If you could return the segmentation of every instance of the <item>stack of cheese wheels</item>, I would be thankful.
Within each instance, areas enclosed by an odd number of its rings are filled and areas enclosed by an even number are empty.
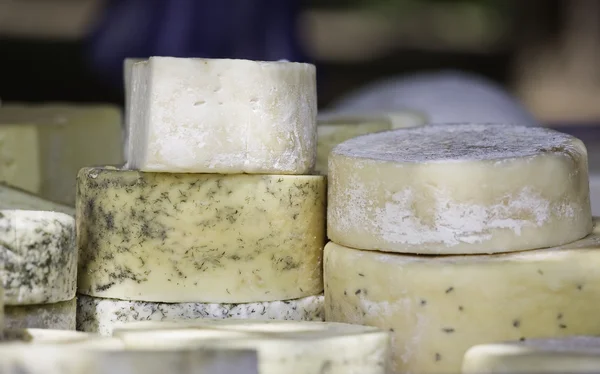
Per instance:
[[[459,373],[464,352],[473,345],[507,340],[580,334],[600,334],[600,304],[594,301],[600,298],[600,234],[600,221],[593,222],[590,211],[586,148],[581,141],[571,136],[544,128],[487,124],[444,124],[397,130],[361,136],[340,144],[332,151],[329,161],[328,234],[331,241],[325,246],[324,263],[326,319],[375,326],[393,331],[394,370],[398,373]]]
[[[301,63],[158,57],[132,64],[129,117],[128,168],[93,167],[83,169],[78,173],[77,220],[79,259],[78,288],[78,329],[110,334],[115,324],[131,321],[148,320],[240,317],[262,319],[323,320],[322,254],[325,238],[326,181],[324,176],[310,175],[316,160],[316,99],[315,66]]]

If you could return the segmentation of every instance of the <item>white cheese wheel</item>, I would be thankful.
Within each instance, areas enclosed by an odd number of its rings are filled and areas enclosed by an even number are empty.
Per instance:
[[[403,373],[458,373],[464,353],[473,345],[524,338],[549,337],[579,334],[600,334],[600,304],[592,301],[600,298],[600,235],[596,232],[585,239],[559,247],[503,254],[468,256],[419,256],[350,249],[330,242],[326,245],[324,263],[326,320],[375,326],[394,331],[393,349],[395,371]]]
[[[169,320],[181,320],[205,318],[240,318],[258,320],[270,319],[302,321],[324,321],[324,295],[311,296],[293,300],[235,304],[199,303],[163,303],[136,301],[108,299],[79,295],[77,303],[77,330],[98,333],[102,335],[111,335],[114,328],[129,322],[152,320],[156,321]]]
[[[322,374],[385,374],[389,366],[389,333],[371,327],[322,322],[262,321],[237,320],[233,319],[221,320],[200,319],[195,321],[141,322],[129,324],[115,331],[113,335],[124,340],[126,346],[131,345],[142,348],[161,349],[176,347],[206,347],[228,349],[252,349],[258,352],[259,374]],[[236,336],[231,333],[244,333],[248,336]]]
[[[123,62],[123,72],[124,94],[124,149],[124,154],[127,155],[128,153],[128,139],[129,127],[128,123],[129,119],[129,114],[131,107],[131,96],[132,74],[133,64],[144,61],[146,59],[132,58],[125,58]]]
[[[152,57],[148,60],[133,65],[129,118],[128,166],[135,170],[168,172],[216,173],[306,174],[314,167],[316,155],[316,70],[312,64],[285,62],[264,62],[243,60],[158,57]]]
[[[425,124],[426,119],[422,114],[413,111],[405,110],[405,111],[373,113],[350,113],[344,114],[328,113],[320,114],[317,118],[317,159],[315,169],[318,173],[327,174],[327,164],[329,155],[332,149],[337,145],[349,139],[362,135],[394,129],[419,126]]]
[[[77,278],[77,250],[75,244],[75,221],[73,217],[60,212],[14,210],[0,210],[0,259],[4,265],[0,270],[5,293],[5,305],[23,305],[53,303],[70,300],[75,297]]]
[[[51,211],[60,212],[74,216],[76,210],[72,207],[56,203],[42,198],[26,191],[0,182],[0,209],[38,210],[39,211]]]
[[[76,326],[76,317],[77,303],[75,299],[72,300],[49,304],[11,306],[5,306],[5,326],[10,329],[23,328],[56,329],[61,330],[75,330]]]
[[[131,300],[165,302],[199,302],[238,303],[294,299],[322,293],[322,252],[324,245],[326,182],[324,176],[189,174],[150,173],[102,168],[84,168],[78,175],[79,192],[77,204],[79,266],[78,293],[92,296]]]
[[[545,128],[489,124],[446,124],[425,126],[366,135],[346,141],[335,148],[329,157],[328,237],[336,243],[354,248],[392,252],[428,254],[466,254],[507,252],[560,245],[580,239],[590,233],[592,226],[590,207],[586,148],[579,139]]]
[[[478,345],[468,350],[464,357],[462,369],[462,374],[489,374],[538,373],[598,373],[600,366],[600,338],[588,336],[572,336],[560,338],[528,339],[523,341]]]

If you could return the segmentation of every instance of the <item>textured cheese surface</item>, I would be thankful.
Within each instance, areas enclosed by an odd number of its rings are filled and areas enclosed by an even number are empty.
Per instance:
[[[377,113],[337,114],[333,113],[327,114],[320,114],[317,118],[317,159],[315,170],[320,173],[327,174],[327,167],[328,157],[332,149],[337,145],[352,138],[362,135],[394,129],[419,126],[425,124],[425,117],[419,113],[406,110],[401,112]]]
[[[30,105],[13,103],[0,106],[0,139],[8,137],[11,143],[0,143],[0,179],[51,200],[72,206],[75,204],[75,180],[78,170],[87,165],[123,164],[123,137],[121,113],[117,107],[102,105],[74,105],[64,104]]]
[[[153,349],[160,348],[203,347],[234,349],[238,348],[252,349],[258,352],[260,374],[385,374],[389,366],[389,333],[371,327],[322,322],[262,321],[237,320],[233,319],[221,320],[200,319],[193,321],[150,322],[133,323],[115,331],[114,335],[124,340],[125,344]],[[248,336],[235,336],[234,333],[242,333]],[[222,337],[217,332],[223,333]]]
[[[500,341],[582,334],[600,334],[600,304],[590,301],[600,298],[600,275],[597,270],[600,263],[600,236],[595,233],[584,239],[561,247],[495,255],[429,257],[350,249],[330,242],[325,248],[324,272],[325,276],[325,306],[326,320],[370,325],[394,331],[393,351],[396,371],[403,373],[458,373],[464,352],[473,345]]]
[[[128,163],[129,168],[147,171],[177,172],[226,173],[306,174],[314,167],[316,155],[316,73],[314,65],[288,62],[261,62],[244,60],[152,57],[147,61],[133,65],[130,97]]]
[[[0,182],[0,209],[15,209],[24,210],[53,211],[60,212],[74,216],[76,210],[72,207],[56,203],[53,202],[21,189]]]
[[[79,173],[77,211],[79,266],[78,292],[92,296],[143,301],[172,302],[215,302],[238,303],[293,299],[322,293],[322,251],[324,244],[326,184],[324,176],[237,175],[149,173],[103,168],[85,168]]]
[[[366,135],[349,140],[337,146],[329,157],[328,236],[334,242],[354,248],[392,252],[431,254],[461,254],[507,252],[560,245],[580,239],[590,233],[592,225],[589,196],[587,152],[582,142],[574,137],[544,128],[486,124],[448,124],[425,126]]]
[[[74,217],[58,212],[15,210],[0,210],[0,258],[5,266],[0,271],[5,292],[5,305],[23,305],[52,303],[74,299],[77,279],[77,250],[75,244],[75,222]]]
[[[183,320],[205,318],[240,318],[256,320],[270,319],[302,321],[324,321],[324,299],[322,295],[306,297],[294,300],[238,304],[197,303],[163,303],[136,301],[108,299],[79,295],[77,309],[77,330],[108,335],[112,334],[113,329],[126,323],[138,321],[156,321]]]
[[[572,336],[560,338],[535,339],[514,342],[478,345],[468,350],[463,360],[462,373],[467,374],[480,374],[495,373],[499,374],[526,373],[598,373],[600,365],[600,338],[589,336]]]
[[[49,304],[28,305],[16,306],[5,306],[5,323],[6,327],[11,329],[28,328],[46,329],[67,330],[75,330],[76,326],[76,317],[77,303],[75,299],[72,300]]]

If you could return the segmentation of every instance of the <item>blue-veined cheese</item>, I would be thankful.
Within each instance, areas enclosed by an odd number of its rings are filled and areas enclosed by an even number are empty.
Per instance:
[[[67,330],[75,330],[76,326],[76,319],[77,303],[75,299],[72,300],[48,304],[5,306],[5,326],[11,329],[28,328]]]
[[[53,211],[60,212],[74,216],[76,210],[72,207],[50,201],[18,188],[4,183],[0,183],[0,209],[15,209],[24,210]]]
[[[306,174],[314,168],[316,154],[316,70],[314,65],[281,61],[267,62],[243,60],[158,57],[152,57],[148,60],[135,63],[132,68],[129,117],[128,167],[145,171],[162,172],[219,173]]]
[[[84,168],[78,176],[77,223],[79,257],[78,292],[86,295],[129,300],[165,302],[197,302],[238,303],[295,299],[322,293],[322,251],[324,243],[326,185],[325,176],[242,175],[152,173],[106,168]]]
[[[75,218],[60,212],[16,210],[0,210],[0,259],[4,266],[0,268],[0,273],[4,288],[6,305],[23,305],[53,303],[63,301],[72,300],[75,296],[77,277],[77,250],[75,244]]]
[[[324,295],[310,296],[294,300],[233,304],[203,303],[163,303],[108,299],[79,295],[77,303],[77,330],[96,333],[103,335],[110,335],[114,329],[129,322],[154,320],[159,321],[186,320],[204,318],[216,318],[220,319],[239,318],[258,320],[274,319],[281,320],[308,321],[324,321]]]
[[[600,298],[600,234],[596,224],[596,232],[581,240],[560,247],[490,255],[421,256],[358,250],[330,243],[325,247],[324,264],[326,320],[375,326],[394,331],[393,349],[395,371],[401,373],[459,373],[463,355],[473,345],[500,341],[582,334],[600,334],[600,304],[593,301]]]
[[[338,145],[329,156],[327,235],[333,242],[353,248],[391,252],[429,254],[467,254],[507,252],[561,245],[580,239],[591,232],[592,226],[589,194],[587,152],[583,143],[577,138],[545,128],[492,124],[442,124],[403,129],[360,136]]]

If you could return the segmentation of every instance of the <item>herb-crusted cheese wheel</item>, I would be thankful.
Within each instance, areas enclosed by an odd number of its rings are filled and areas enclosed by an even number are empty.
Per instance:
[[[77,250],[75,244],[75,221],[73,217],[60,212],[14,210],[0,210],[0,260],[4,265],[0,270],[5,293],[5,305],[23,305],[53,303],[70,300],[75,297],[77,278]]]
[[[592,301],[600,298],[600,236],[596,232],[585,239],[559,247],[503,254],[468,256],[446,256],[426,257],[350,249],[330,242],[325,248],[324,272],[325,280],[325,308],[326,320],[376,326],[394,331],[393,351],[396,371],[404,373],[458,373],[464,352],[473,345],[500,341],[581,334],[600,334],[600,304]]]
[[[7,328],[15,329],[18,328],[30,328],[68,330],[75,330],[76,326],[76,317],[77,303],[75,299],[72,300],[49,304],[10,306],[5,306],[5,324]]]
[[[419,126],[425,124],[425,117],[417,112],[406,110],[407,111],[394,112],[351,114],[337,113],[320,114],[317,118],[317,158],[315,170],[323,174],[327,174],[327,164],[329,155],[332,149],[337,145],[349,139],[362,135],[394,129]]]
[[[238,320],[234,319],[220,320],[200,319],[193,321],[139,322],[126,325],[114,332],[114,336],[123,340],[126,346],[133,345],[140,348],[161,349],[188,347],[207,347],[225,349],[252,349],[258,352],[259,374],[322,374],[385,374],[389,368],[390,338],[389,333],[372,327],[323,322],[261,321]],[[246,334],[246,336],[237,336],[237,334]]]
[[[597,373],[600,366],[600,338],[588,336],[569,336],[571,337],[536,339],[529,339],[522,341],[478,345],[468,350],[464,357],[462,369],[462,374],[499,374],[532,373]]]
[[[128,167],[145,171],[164,172],[223,173],[305,174],[314,168],[316,154],[316,69],[310,64],[287,62],[266,62],[242,60],[159,57],[152,57],[147,61],[133,64],[129,119]]]
[[[508,252],[560,245],[580,239],[590,233],[592,228],[589,193],[586,148],[579,139],[546,128],[488,124],[447,124],[425,126],[366,135],[349,140],[337,146],[329,157],[328,236],[333,242],[353,248],[391,252],[429,254],[467,254]]]
[[[322,251],[324,244],[326,184],[324,176],[242,175],[149,173],[102,168],[85,168],[79,173],[77,211],[79,259],[79,293],[94,296],[129,300],[167,302],[199,302],[238,303],[294,299],[322,293]]]
[[[102,335],[111,335],[114,328],[129,322],[152,320],[156,321],[169,320],[183,320],[205,318],[240,318],[257,320],[268,319],[304,321],[324,321],[324,295],[311,296],[293,300],[234,304],[200,303],[162,303],[98,298],[84,295],[78,295],[77,330],[98,333]]]

